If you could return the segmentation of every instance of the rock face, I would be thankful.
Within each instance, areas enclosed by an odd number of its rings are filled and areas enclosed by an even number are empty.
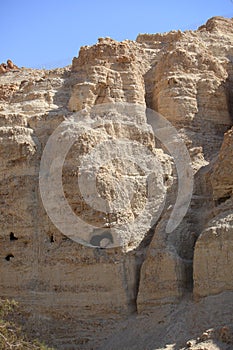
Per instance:
[[[12,61],[8,59],[7,62],[7,64],[3,63],[0,66],[0,74],[3,74],[7,72],[8,71],[13,70],[17,70],[19,69]]]
[[[199,329],[190,315],[196,306],[204,318],[201,325],[218,328],[221,318],[210,318],[212,298],[216,297],[220,306],[222,293],[231,293],[233,289],[231,272],[233,267],[232,244],[233,222],[232,172],[233,164],[233,65],[233,20],[215,16],[196,31],[174,32],[162,34],[140,34],[135,41],[117,42],[109,38],[100,38],[96,45],[82,48],[70,67],[52,70],[10,69],[0,76],[0,157],[1,161],[0,182],[1,199],[0,264],[0,296],[17,298],[22,304],[22,316],[28,319],[26,330],[33,333],[36,328],[44,339],[59,349],[77,348],[103,348],[141,349],[146,332],[143,315],[138,320],[135,314],[153,313],[153,329],[158,327],[157,336],[161,349],[167,345],[160,339],[172,339],[172,326],[166,318],[171,314],[171,322],[175,322],[174,303],[182,313],[182,299],[194,295],[194,301],[189,301],[189,329],[181,340],[195,338],[207,328]],[[167,227],[178,193],[180,180],[177,160],[162,141],[169,124],[179,132],[166,143],[178,140],[189,149],[194,180],[194,186],[190,206],[184,218],[172,232]],[[114,347],[111,343],[111,333],[117,318],[131,315],[132,326],[145,328],[145,332],[137,346],[137,334],[131,331],[127,334],[134,345],[129,347],[124,323],[118,325],[118,336],[125,336]],[[49,170],[44,176],[60,174],[60,182],[51,181],[44,194],[39,189],[41,162],[46,149],[55,157],[46,159]],[[83,226],[75,221],[64,227],[66,220],[58,213],[65,198],[73,214],[82,219]],[[156,138],[145,112],[146,106],[161,114]],[[156,158],[156,177],[149,183],[147,176],[149,160]],[[45,209],[44,198],[48,195],[52,217],[57,215],[64,230],[50,218]],[[59,126],[60,134],[57,146],[47,143]],[[121,243],[115,245],[111,231],[119,227]],[[71,134],[74,140],[64,156],[63,168],[60,172],[60,162]],[[218,306],[223,318],[222,324],[229,324],[228,314]],[[95,186],[90,184],[89,175],[96,168]],[[65,196],[54,196],[61,183]],[[154,222],[149,210],[155,211],[161,207]],[[102,207],[93,199],[96,191]],[[156,345],[145,339],[149,349]],[[79,178],[84,163],[86,172]],[[156,192],[149,185],[157,183]],[[149,202],[149,188],[153,194]],[[229,302],[228,309],[232,310],[233,304]],[[170,326],[170,333],[163,333]],[[180,327],[186,327],[183,320]]]
[[[196,242],[194,257],[194,294],[196,297],[207,296],[213,294],[217,294],[227,290],[232,290],[231,265],[233,261],[232,254],[232,210],[233,206],[232,197],[232,149],[233,145],[232,128],[225,133],[223,142],[217,158],[213,163],[209,171],[210,176],[210,180],[213,197],[215,204],[210,214],[212,218],[207,223],[203,231]]]
[[[194,295],[197,297],[220,293],[228,290],[232,290],[232,264],[233,260],[232,253],[232,229],[233,215],[231,210],[217,216],[209,222],[207,226],[198,239],[195,249],[194,272]],[[232,208],[232,201],[231,206]]]
[[[231,170],[233,165],[233,129],[231,129],[225,133],[223,143],[220,150],[217,160],[214,164],[213,169],[211,176],[211,183],[213,190],[213,195],[214,199],[221,203],[225,201],[230,198],[232,193],[233,187],[233,182]]]
[[[97,104],[113,102],[128,102],[142,104],[146,104],[144,99],[145,91],[144,81],[142,71],[144,65],[143,58],[144,50],[136,43],[132,41],[126,41],[119,43],[109,38],[100,38],[98,44],[90,47],[81,47],[78,58],[74,58],[72,64],[72,71],[76,81],[73,86],[71,95],[68,106],[71,111],[77,111],[88,106],[92,106]]]

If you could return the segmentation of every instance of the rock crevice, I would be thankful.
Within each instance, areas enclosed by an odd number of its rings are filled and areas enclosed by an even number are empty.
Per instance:
[[[162,307],[164,313],[174,304],[179,305],[192,294],[196,302],[201,299],[232,292],[232,224],[233,112],[233,45],[233,19],[214,17],[196,31],[175,31],[163,34],[140,34],[135,41],[118,42],[109,38],[100,38],[96,45],[81,47],[78,57],[74,58],[71,66],[54,70],[10,69],[0,73],[0,156],[1,160],[0,183],[1,200],[0,265],[0,292],[2,296],[15,298],[22,303],[32,328],[38,326],[45,338],[59,348],[65,348],[67,330],[61,324],[61,319],[67,319],[70,326],[80,321],[78,335],[86,334],[88,341],[83,335],[83,349],[90,349],[93,344],[88,327],[102,329],[104,320],[108,322],[123,315],[146,314]],[[74,214],[94,226],[97,233],[82,231],[95,246],[99,238],[99,229],[104,227],[101,238],[103,246],[92,248],[84,246],[69,238],[55,226],[46,213],[39,189],[39,173],[41,158],[49,138],[59,125],[65,138],[71,120],[78,124],[78,129],[71,128],[75,141],[66,156],[62,172],[62,182],[65,196]],[[194,187],[190,206],[183,220],[173,232],[167,233],[166,226],[176,200],[179,176],[174,159],[163,144],[154,137],[152,127],[147,122],[144,111],[146,106],[159,113],[176,128],[179,137],[185,145],[190,155],[194,177]],[[96,182],[98,192],[108,208],[114,207],[115,212],[104,213],[86,200],[77,175],[85,159],[101,163]],[[158,193],[155,205],[165,204],[155,223],[148,225],[149,211],[144,210],[148,195],[145,164],[151,155],[158,160]],[[108,230],[117,224],[127,224],[127,229],[121,231],[123,242],[122,246],[104,249],[111,239]],[[101,143],[113,145],[106,156],[98,153],[88,157]],[[59,338],[56,342],[45,327],[56,328]],[[146,157],[140,155],[138,143],[147,150]],[[72,346],[80,346],[77,336],[73,335]],[[120,145],[119,140],[128,140],[130,146]],[[142,213],[145,220],[133,225]],[[159,320],[157,316],[155,324],[162,327]],[[89,190],[88,195],[92,198],[94,190]],[[88,186],[87,175],[82,180]],[[88,324],[90,318],[94,318],[92,324]],[[166,191],[166,202],[162,198]],[[123,162],[117,155],[122,154]],[[54,202],[54,212],[58,208]]]

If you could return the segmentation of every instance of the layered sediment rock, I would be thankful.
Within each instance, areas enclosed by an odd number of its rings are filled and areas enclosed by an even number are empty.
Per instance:
[[[212,163],[208,173],[210,180],[212,193],[215,204],[209,214],[210,218],[203,230],[196,243],[194,257],[194,295],[198,297],[221,293],[228,290],[232,290],[231,265],[233,261],[232,252],[232,210],[233,206],[232,197],[232,149],[233,145],[232,128],[225,133],[223,142],[219,153],[216,159]]]
[[[27,69],[11,70],[0,75],[0,157],[1,161],[0,182],[1,202],[0,263],[0,295],[14,297],[22,302],[30,322],[29,328],[39,327],[50,342],[64,350],[67,343],[66,334],[61,319],[69,319],[70,325],[76,324],[77,319],[93,318],[100,328],[101,322],[96,318],[106,319],[124,314],[149,312],[160,305],[176,303],[193,291],[195,299],[233,290],[231,275],[233,261],[232,252],[232,180],[233,70],[232,66],[233,48],[233,19],[214,17],[196,31],[174,32],[162,34],[140,34],[135,41],[118,42],[109,38],[101,38],[96,45],[82,48],[70,67],[48,71]],[[104,237],[102,246],[91,248],[70,239],[54,225],[44,209],[39,188],[39,173],[41,158],[48,140],[56,128],[64,122],[63,134],[69,129],[71,118],[78,126],[74,133],[76,140],[66,155],[62,175],[64,194],[74,214],[94,227],[111,228],[120,223],[127,226],[122,245],[103,250],[110,242]],[[179,182],[179,172],[176,168],[175,160],[160,140],[156,139],[144,113],[145,106],[158,112],[176,128],[180,139],[186,145],[191,158],[194,177],[194,188],[191,202],[186,215],[180,224],[171,233],[165,229],[176,200]],[[148,195],[148,185],[145,174],[141,168],[147,159],[135,151],[136,145],[141,144],[159,163],[157,206],[165,205],[158,220],[148,225],[145,220],[130,230],[129,226],[143,213],[143,218],[149,219],[148,212],[144,210]],[[111,208],[117,200],[120,204],[114,214],[104,213],[87,203],[77,184],[79,180],[78,173],[83,158],[98,162],[97,190],[106,205]],[[103,142],[112,144],[116,160],[93,153],[90,158],[84,158]],[[76,337],[68,339],[71,345],[89,349],[93,340],[80,340],[83,329],[79,323],[80,330]],[[119,103],[134,104],[135,111],[116,110]],[[44,329],[48,326],[61,335],[57,341]],[[119,140],[126,140],[132,145],[126,149],[120,145]],[[92,114],[92,107],[102,109],[103,114]],[[88,243],[96,241],[92,231]],[[88,176],[83,182],[88,189]],[[88,234],[83,229],[81,240]],[[54,162],[53,172],[59,170]],[[92,197],[94,192],[90,190],[87,195]],[[48,190],[52,199],[52,187]],[[166,192],[166,204],[162,198]],[[94,322],[89,328],[94,329]]]

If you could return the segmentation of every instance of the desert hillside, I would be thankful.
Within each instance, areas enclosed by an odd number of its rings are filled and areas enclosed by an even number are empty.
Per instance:
[[[0,191],[1,195],[0,238],[0,298],[16,299],[20,306],[13,319],[30,339],[37,339],[56,349],[141,350],[169,349],[174,350],[233,349],[233,110],[233,19],[214,17],[195,31],[174,31],[162,34],[139,34],[136,40],[119,42],[109,38],[99,38],[96,45],[82,47],[70,66],[52,70],[38,70],[20,67],[10,61],[0,66]]]

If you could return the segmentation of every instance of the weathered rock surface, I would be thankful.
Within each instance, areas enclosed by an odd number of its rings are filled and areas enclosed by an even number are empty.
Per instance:
[[[11,70],[17,70],[20,68],[18,67],[9,59],[7,60],[7,64],[4,63],[0,64],[0,74],[3,74]]]
[[[72,71],[76,81],[73,87],[68,106],[71,111],[77,111],[83,108],[97,104],[113,102],[127,102],[145,104],[145,89],[142,71],[145,64],[143,57],[144,50],[136,43],[132,41],[126,41],[119,43],[109,38],[100,38],[98,44],[90,47],[81,47],[78,58],[74,58],[72,64]]]
[[[223,202],[231,197],[233,190],[233,179],[232,175],[233,159],[233,129],[230,129],[224,136],[223,144],[222,145],[217,159],[214,165],[213,170],[211,176],[211,183],[213,190],[213,195],[214,199],[218,201],[219,203]]]
[[[233,213],[230,211],[219,215],[209,222],[207,226],[198,239],[195,247],[194,268],[194,290],[195,296],[207,296],[213,294],[217,294],[228,290],[232,290],[232,265],[233,261],[232,252],[232,235]]]
[[[233,167],[232,160],[232,149],[233,145],[232,128],[225,133],[223,143],[217,158],[213,162],[209,171],[211,187],[215,203],[215,207],[211,211],[211,218],[196,242],[194,257],[194,295],[197,297],[207,296],[213,294],[217,294],[227,290],[232,290],[232,270],[231,266],[233,262],[232,251],[232,232],[233,226],[232,217],[233,213],[232,190],[232,171]]]
[[[52,70],[12,69],[0,75],[0,191],[1,195],[0,268],[0,296],[17,298],[22,304],[22,318],[28,320],[25,328],[32,333],[36,331],[47,341],[60,349],[141,349],[145,345],[148,349],[171,348],[176,341],[178,349],[185,348],[187,340],[191,349],[212,346],[215,340],[227,344],[221,330],[224,325],[230,326],[233,307],[231,295],[233,288],[232,279],[233,257],[232,253],[233,213],[232,191],[233,147],[233,23],[232,19],[214,17],[196,31],[176,32],[161,34],[140,34],[135,41],[117,42],[109,38],[101,38],[95,46],[81,48],[71,67]],[[77,118],[76,139],[66,156],[62,173],[62,182],[66,199],[75,214],[94,227],[111,228],[117,223],[127,224],[122,246],[103,249],[110,242],[104,237],[101,248],[90,248],[70,239],[53,224],[45,211],[39,189],[39,173],[41,157],[50,136],[62,122],[64,134],[72,118]],[[189,151],[194,177],[194,190],[188,212],[178,227],[170,234],[165,229],[176,200],[179,178],[174,158],[154,136],[143,111],[146,106],[158,112],[175,127]],[[97,190],[106,205],[115,210],[114,214],[105,215],[87,202],[78,186],[78,173],[82,160],[103,142],[111,142],[114,153],[122,156],[123,160],[95,153],[89,158],[91,166],[93,161],[102,162],[97,177]],[[167,194],[163,211],[151,229],[146,221],[150,216],[144,210],[148,195],[146,175],[141,168],[148,159],[137,152],[136,144],[141,144],[157,159],[159,166],[157,206],[163,203],[162,195]],[[130,113],[116,110],[117,103],[131,103],[138,107]],[[215,332],[201,344],[197,337],[210,328],[216,328]],[[100,108],[107,103],[112,105],[100,115],[91,114],[91,107]],[[145,220],[129,229],[142,212]],[[119,144],[119,139],[131,142],[131,149]],[[47,189],[51,199],[57,183]],[[88,176],[83,178],[84,187],[88,188]],[[118,323],[117,319],[123,315],[129,318]],[[59,205],[59,200],[54,200],[54,213]],[[83,228],[81,239],[85,240],[87,233]],[[60,169],[52,161],[54,173]],[[87,194],[91,199],[94,192],[91,188]],[[89,240],[93,239],[93,232],[88,232]],[[191,294],[196,299],[187,301]],[[226,335],[231,337],[230,327]],[[126,190],[133,192],[132,197]]]

